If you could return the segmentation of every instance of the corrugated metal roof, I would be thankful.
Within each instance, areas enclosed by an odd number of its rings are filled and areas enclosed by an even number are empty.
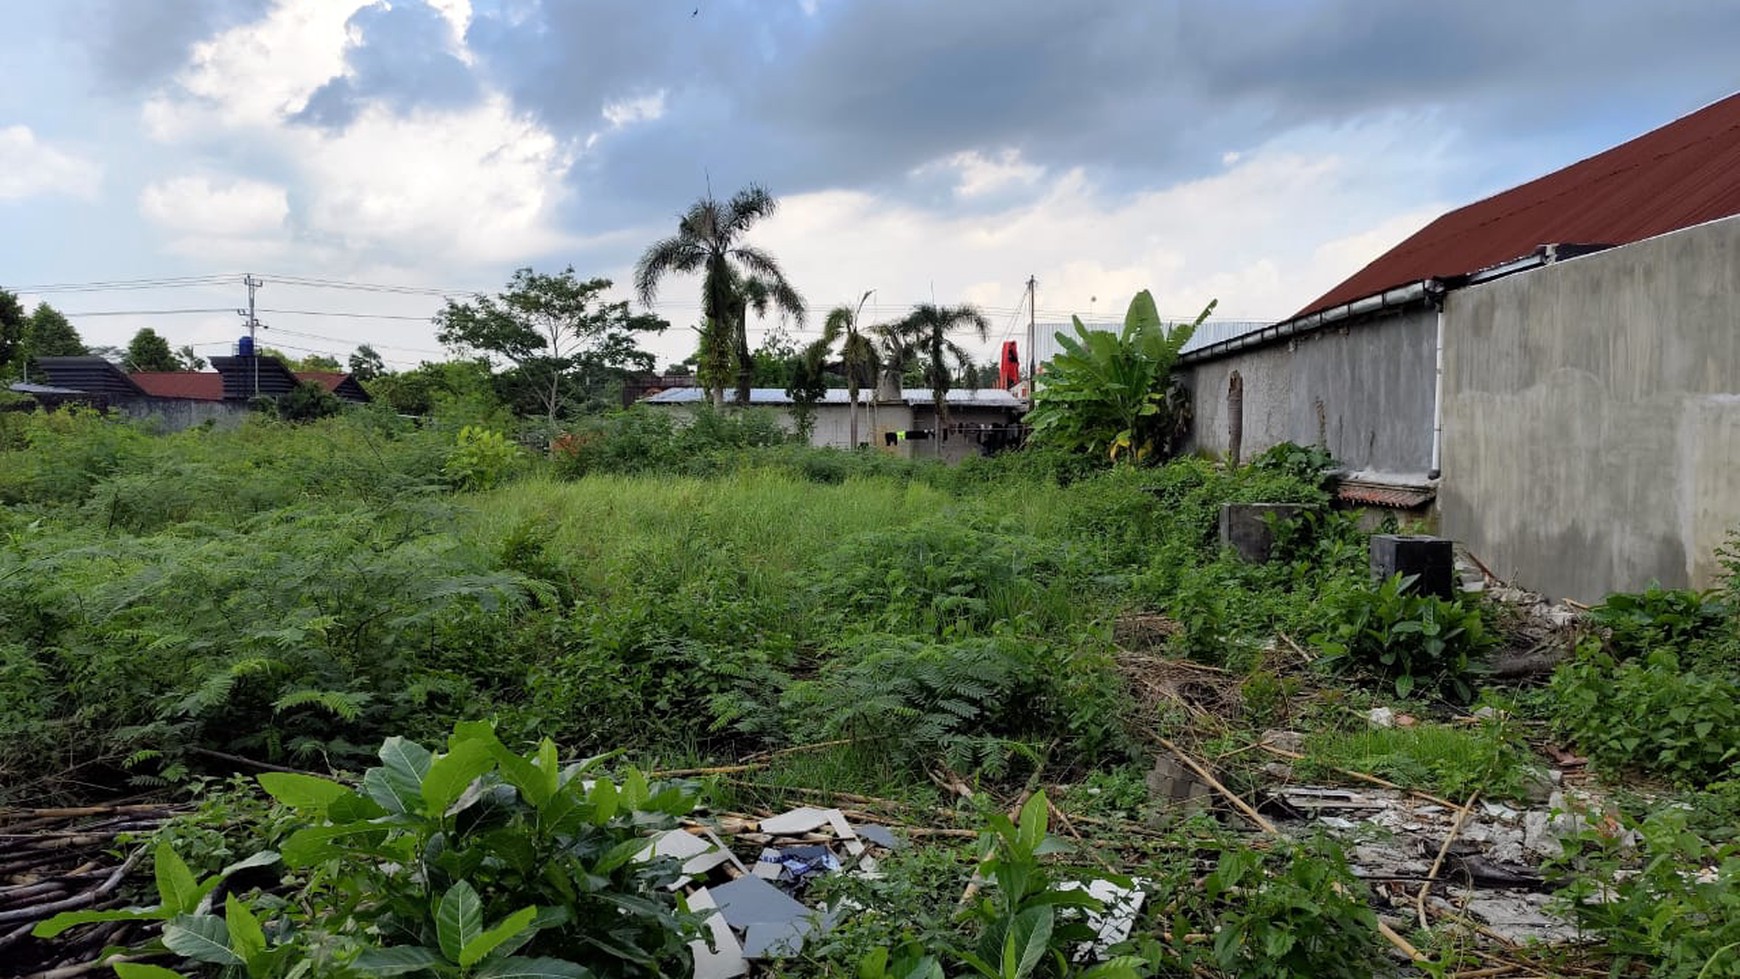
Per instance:
[[[1294,318],[1364,298],[1410,282],[1464,275],[1518,258],[1549,244],[1623,245],[1740,213],[1740,96],[1739,92],[1630,141],[1552,173],[1444,215],[1302,309]]]
[[[946,400],[952,406],[1022,408],[1025,404],[1008,390],[984,388],[974,391],[961,389],[951,390],[946,393]],[[643,403],[664,405],[701,403],[706,400],[705,390],[697,387],[669,389],[645,398]],[[768,388],[751,388],[750,404],[772,406],[793,404],[792,400],[782,389]],[[901,391],[901,401],[910,405],[930,405],[934,400],[930,389],[908,388]],[[848,403],[848,393],[843,389],[828,389],[821,403],[842,406]],[[861,404],[867,404],[874,394],[866,389],[860,393]],[[725,396],[729,403],[735,395],[729,389]]]
[[[128,375],[146,394],[155,397],[194,400],[221,401],[224,396],[222,376],[215,372],[134,372]]]
[[[1412,509],[1422,506],[1435,498],[1435,490],[1431,488],[1393,485],[1354,481],[1343,481],[1336,488],[1336,497],[1342,501],[1371,506],[1377,506],[1401,509]]]

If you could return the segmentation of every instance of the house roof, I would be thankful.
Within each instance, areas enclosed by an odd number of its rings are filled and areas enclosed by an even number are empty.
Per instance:
[[[134,372],[128,375],[146,394],[153,397],[195,400],[220,401],[224,396],[222,376],[215,372],[178,371],[174,372]]]
[[[1542,245],[1622,245],[1740,213],[1740,93],[1734,94],[1657,129],[1577,163],[1443,215],[1296,313],[1294,319],[1423,280],[1465,275],[1530,254]]]
[[[983,388],[976,391],[961,389],[946,392],[946,400],[950,406],[969,407],[1023,408],[1025,404],[1010,391],[997,388]],[[697,387],[669,389],[645,398],[644,403],[665,405],[702,403],[707,399],[705,390]],[[793,404],[793,400],[784,390],[775,388],[751,388],[750,404],[772,406]],[[934,403],[932,391],[921,388],[902,389],[900,401],[909,405],[929,405]],[[848,403],[848,392],[843,389],[828,389],[820,404],[844,406]],[[866,390],[861,393],[861,403],[869,403],[874,392]],[[727,390],[727,401],[734,395]]]

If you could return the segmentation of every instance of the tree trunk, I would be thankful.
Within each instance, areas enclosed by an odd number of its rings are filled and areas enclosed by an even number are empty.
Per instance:
[[[858,388],[855,383],[849,385],[849,450],[854,451],[859,447],[858,417]]]
[[[750,405],[755,366],[753,356],[750,350],[747,335],[747,303],[743,303],[735,309],[734,338],[736,365],[736,399],[740,406],[746,407]]]

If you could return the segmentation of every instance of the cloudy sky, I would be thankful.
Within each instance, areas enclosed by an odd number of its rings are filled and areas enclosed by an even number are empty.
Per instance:
[[[343,354],[363,340],[405,365],[440,353],[427,319],[446,293],[494,289],[523,264],[626,280],[636,255],[694,199],[760,181],[782,198],[778,217],[753,232],[820,311],[874,288],[873,311],[889,317],[918,300],[981,303],[1001,335],[1015,321],[1026,277],[1038,276],[1040,319],[1117,313],[1137,288],[1153,288],[1164,312],[1185,316],[1216,296],[1223,319],[1282,319],[1440,212],[1594,153],[1736,90],[1740,6],[1706,0],[1414,3],[1385,0],[614,0],[0,0],[7,26],[0,44],[0,284],[69,311],[89,343],[121,343],[142,324],[212,354],[236,335],[244,271],[260,275],[268,344]],[[699,285],[673,280],[658,309],[678,327],[656,344],[667,357],[688,352]],[[148,279],[180,282],[168,288],[33,289],[29,287]]]

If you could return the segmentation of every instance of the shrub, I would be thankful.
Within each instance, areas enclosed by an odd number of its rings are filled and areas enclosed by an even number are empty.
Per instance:
[[[521,453],[502,433],[468,425],[462,428],[443,468],[443,475],[456,488],[464,490],[488,490],[501,482],[513,468]]]
[[[1590,612],[1591,618],[1609,632],[1611,649],[1617,659],[1630,659],[1661,648],[1687,653],[1695,646],[1735,635],[1734,620],[1740,616],[1740,608],[1732,607],[1718,592],[1665,589],[1652,585],[1641,593],[1617,593],[1610,595]]]
[[[1687,829],[1687,813],[1671,807],[1659,810],[1636,827],[1642,843],[1639,849],[1596,830],[1583,833],[1551,868],[1560,885],[1559,906],[1585,933],[1597,939],[1614,959],[1612,975],[1635,974],[1640,967],[1663,979],[1711,979],[1740,976],[1740,844],[1713,845]]]
[[[447,976],[660,976],[683,970],[697,918],[683,913],[669,887],[681,869],[675,858],[641,859],[648,830],[668,829],[693,809],[695,799],[688,786],[651,784],[634,769],[619,780],[604,777],[597,759],[564,767],[548,739],[524,757],[506,748],[485,723],[460,723],[441,754],[395,736],[378,753],[382,764],[365,772],[359,790],[313,776],[274,773],[259,776],[260,785],[301,822],[275,853],[268,851],[250,863],[281,865],[303,883],[294,900],[227,897],[222,917],[204,910],[199,899],[219,882],[196,883],[172,851],[159,850],[158,880],[186,880],[165,890],[163,904],[151,912],[76,912],[60,915],[37,929],[45,937],[78,923],[126,916],[167,918],[161,940],[146,948],[220,966],[241,967],[255,979],[288,975],[359,976],[419,973]]]
[[[1680,785],[1699,786],[1730,775],[1740,760],[1740,682],[1731,674],[1683,670],[1678,655],[1662,647],[1641,658],[1619,661],[1593,641],[1584,641],[1572,660],[1556,670],[1552,683],[1556,725],[1596,762],[1612,770],[1637,770],[1665,777]]]
[[[1357,586],[1338,590],[1328,599],[1331,626],[1311,639],[1332,669],[1358,672],[1392,681],[1397,696],[1408,696],[1416,687],[1467,702],[1474,698],[1470,680],[1479,659],[1497,640],[1487,633],[1479,607],[1456,600],[1446,600],[1412,591],[1413,577],[1392,576],[1374,588]]]

